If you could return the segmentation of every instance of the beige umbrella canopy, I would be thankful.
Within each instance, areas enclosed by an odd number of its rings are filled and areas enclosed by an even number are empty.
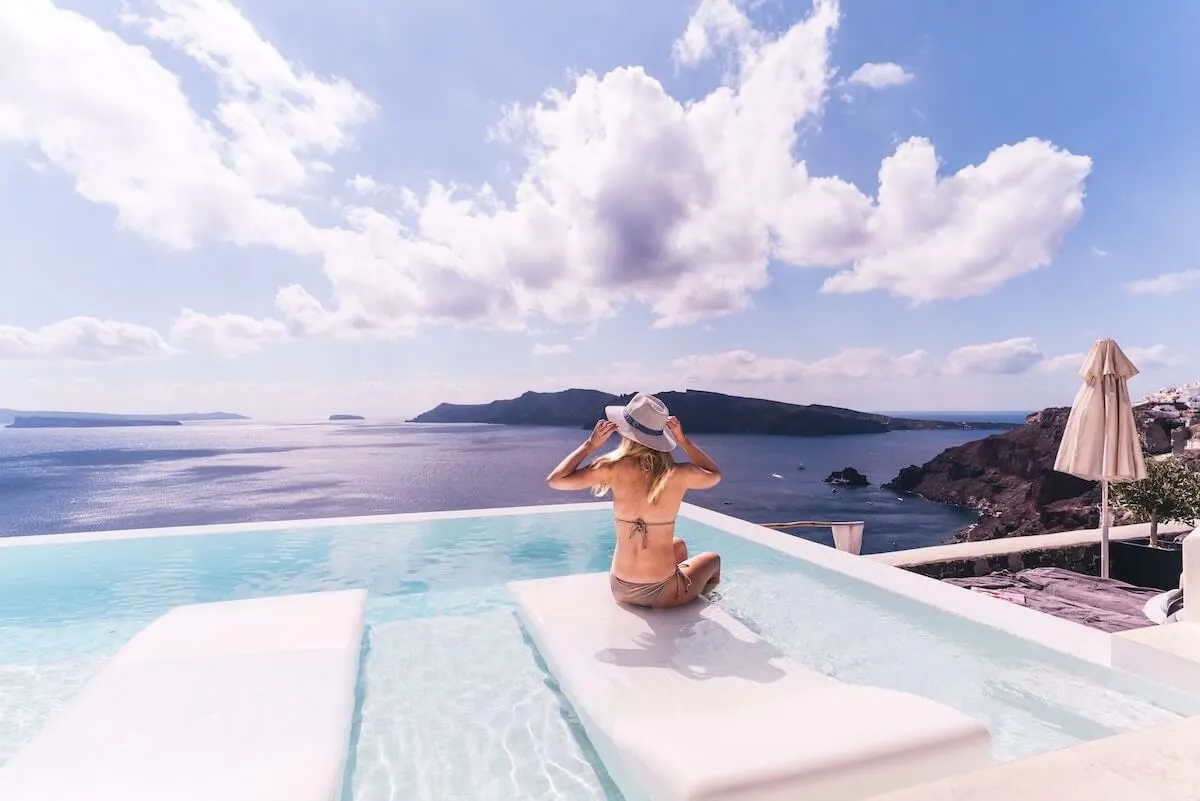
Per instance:
[[[1113,481],[1134,481],[1146,478],[1146,469],[1126,381],[1139,372],[1113,339],[1102,339],[1095,343],[1079,373],[1084,382],[1073,403],[1054,466],[1055,470],[1087,479],[1100,481],[1102,486],[1101,519],[1101,576],[1109,577],[1109,483]]]

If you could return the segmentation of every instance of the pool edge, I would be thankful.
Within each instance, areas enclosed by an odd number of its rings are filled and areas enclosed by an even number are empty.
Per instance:
[[[497,517],[579,511],[592,511],[612,506],[610,501],[571,503],[433,511],[300,519],[141,528],[49,534],[19,535],[0,537],[0,548],[99,541],[262,531],[282,528],[305,529],[332,526],[397,523],[412,523],[438,520]]]
[[[1111,634],[978,593],[931,578],[771,529],[712,510],[685,503],[680,512],[687,518],[831,571],[933,607],[952,614],[1102,667],[1111,668],[1113,640]]]

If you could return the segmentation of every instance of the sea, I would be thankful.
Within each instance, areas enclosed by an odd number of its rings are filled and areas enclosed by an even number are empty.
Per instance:
[[[206,422],[167,427],[64,429],[0,429],[0,536],[10,536],[461,509],[477,509],[593,500],[588,492],[562,493],[545,487],[544,477],[586,434],[574,429],[465,424],[445,425],[367,420],[350,422],[269,423],[254,421]],[[906,465],[924,463],[944,449],[997,432],[974,429],[808,438],[753,435],[697,435],[693,439],[720,464],[725,479],[715,489],[688,494],[688,502],[759,523],[805,520],[865,521],[863,552],[879,552],[944,543],[975,518],[970,512],[888,492],[880,487]],[[904,416],[965,421],[1022,422],[1026,412],[909,412]],[[854,466],[872,482],[868,488],[834,488],[822,481],[831,471]],[[830,543],[828,529],[798,529],[795,535]]]

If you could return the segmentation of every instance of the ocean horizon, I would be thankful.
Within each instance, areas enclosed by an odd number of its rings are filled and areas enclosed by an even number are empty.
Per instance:
[[[0,429],[0,536],[11,536],[518,506],[593,500],[587,492],[565,493],[547,489],[543,477],[582,439],[584,433],[575,429],[472,424],[419,424],[397,420],[274,422],[250,421],[186,423],[176,427],[64,429]],[[976,430],[948,430],[824,437],[791,437],[760,435],[697,435],[694,439],[720,463],[725,478],[713,491],[689,493],[688,502],[759,523],[795,520],[864,520],[864,553],[941,544],[974,519],[973,513],[914,498],[902,498],[879,487],[906,465],[924,463],[946,448],[996,433]],[[912,418],[1021,423],[1027,412],[942,412],[903,412]],[[852,466],[868,475],[871,487],[836,489],[822,482],[829,471]],[[800,529],[797,535],[830,543],[827,529]]]

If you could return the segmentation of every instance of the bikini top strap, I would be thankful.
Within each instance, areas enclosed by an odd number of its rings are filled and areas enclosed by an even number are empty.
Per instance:
[[[648,547],[648,526],[671,525],[675,523],[675,519],[668,521],[658,521],[649,523],[640,518],[635,520],[631,520],[616,518],[617,522],[630,523],[634,525],[629,534],[629,538],[633,539],[635,535],[641,534],[643,548]]]

